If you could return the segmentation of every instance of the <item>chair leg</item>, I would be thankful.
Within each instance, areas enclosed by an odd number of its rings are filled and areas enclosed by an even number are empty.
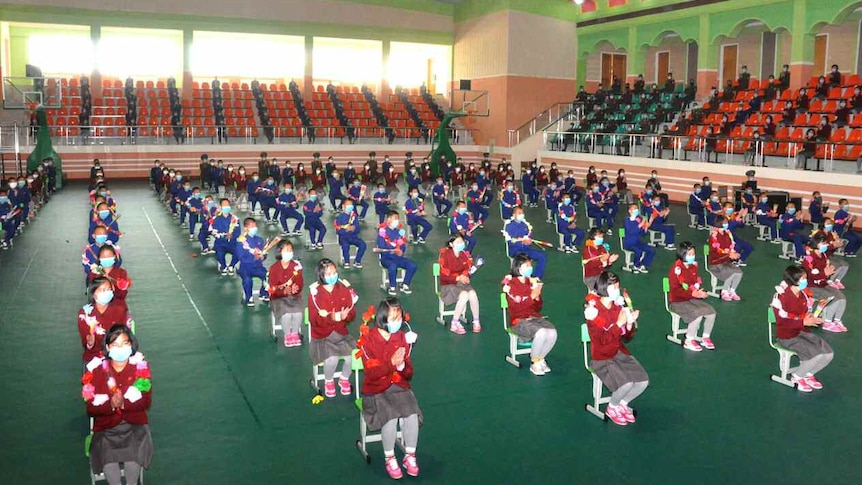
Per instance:
[[[793,354],[788,352],[779,350],[779,365],[780,375],[770,375],[771,380],[790,387],[795,387],[789,376],[790,372],[790,365]]]
[[[509,336],[510,344],[509,354],[506,357],[506,361],[516,367],[520,368],[521,364],[516,358],[517,342],[517,338],[511,335]]]
[[[672,333],[665,337],[670,341],[679,345],[683,345],[683,341],[679,337],[679,335],[685,332],[680,330],[680,324],[681,320],[680,316],[676,314],[672,314]]]
[[[595,374],[591,374],[593,379],[592,394],[592,403],[587,403],[585,407],[586,410],[600,419],[606,420],[605,413],[601,411],[600,407],[604,402],[601,396],[602,395],[603,385],[600,379]],[[608,402],[609,398],[607,398]]]

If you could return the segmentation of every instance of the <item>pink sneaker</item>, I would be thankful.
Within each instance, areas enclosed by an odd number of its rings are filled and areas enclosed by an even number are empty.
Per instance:
[[[840,290],[841,290],[845,289],[845,285],[838,280],[835,280],[834,283],[836,288]]]
[[[838,284],[836,281],[832,280],[828,280],[827,283],[828,286],[837,289],[839,289]]]
[[[841,329],[840,330],[841,333],[846,332],[848,331],[847,327],[843,325],[843,323],[840,319],[836,319],[832,322]]]
[[[606,409],[606,416],[614,423],[621,426],[625,426],[628,422],[625,416],[625,412],[622,406],[616,406],[608,405]]]
[[[301,337],[299,334],[295,333],[293,334],[292,335],[292,342],[291,347],[298,347],[302,346],[302,342]]]
[[[683,346],[686,349],[696,352],[699,352],[703,350],[701,346],[696,340],[692,339],[686,339]]]
[[[806,381],[811,388],[817,390],[823,389],[823,385],[812,375],[809,375],[805,377]]]
[[[339,387],[341,395],[350,395],[352,392],[352,387],[349,379],[339,379],[338,384],[339,382]]]
[[[283,342],[285,347],[291,347],[293,342],[292,334],[286,334],[285,333]]]
[[[831,321],[824,321],[821,327],[824,331],[827,331],[835,333],[841,333],[842,331],[842,326],[835,323]]]
[[[394,455],[385,457],[385,464],[387,472],[392,479],[401,479],[403,476],[401,469],[398,464],[396,457]]]
[[[473,334],[474,333],[480,333],[482,329],[481,325],[479,321],[474,321],[472,327]]]
[[[415,454],[411,453],[405,455],[403,461],[403,466],[409,476],[415,477],[419,475],[419,469]]]
[[[732,296],[731,296],[730,292],[726,291],[722,291],[721,294],[721,300],[726,301],[734,301]]]
[[[736,301],[740,301],[741,299],[741,297],[737,294],[735,290],[733,291],[731,291],[730,294],[733,300]]]
[[[450,331],[458,335],[462,335],[466,334],[466,331],[460,323],[461,322],[456,322],[454,320],[450,326]]]
[[[635,423],[636,419],[632,409],[627,405],[622,405],[619,407],[623,408],[625,420],[629,423]]]
[[[324,386],[324,395],[329,398],[332,398],[336,396],[336,392],[335,383],[334,381],[325,381]]]
[[[807,393],[812,392],[812,388],[808,383],[806,378],[800,378],[795,375],[791,377],[791,382],[796,385],[797,389],[801,392],[805,392]]]
[[[703,338],[702,338],[700,343],[702,347],[708,350],[714,350],[715,346],[711,339],[709,337],[705,337]]]

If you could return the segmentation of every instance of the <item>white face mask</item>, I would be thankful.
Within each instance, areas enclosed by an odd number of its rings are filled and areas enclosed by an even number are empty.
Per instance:
[[[284,261],[291,261],[293,258],[293,252],[283,251],[281,254],[283,262]]]

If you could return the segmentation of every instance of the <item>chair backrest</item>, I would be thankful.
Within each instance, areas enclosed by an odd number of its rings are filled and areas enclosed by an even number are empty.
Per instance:
[[[773,327],[776,323],[776,319],[774,307],[768,305],[767,309],[767,313],[768,333],[769,343],[771,347],[775,348],[775,343],[773,339]]]
[[[620,227],[618,230],[618,233],[620,241],[620,247],[623,248],[623,243],[625,236],[625,229],[624,227]]]
[[[704,266],[705,267],[709,266],[708,265],[709,247],[708,243],[703,246]]]
[[[439,285],[440,269],[440,264],[436,262],[432,266],[432,271],[434,279],[435,293],[439,295],[440,291]]]
[[[669,302],[668,297],[670,289],[669,286],[669,279],[668,277],[664,277],[662,281],[663,293],[664,297],[665,307],[668,312],[670,312],[669,306]]]
[[[502,319],[504,330],[507,331],[509,327],[508,322],[508,301],[505,292],[500,292],[500,305],[502,312]]]
[[[583,323],[581,326],[581,340],[583,349],[584,359],[584,366],[589,372],[590,370],[588,355],[589,354],[588,349],[591,341],[587,324]]]

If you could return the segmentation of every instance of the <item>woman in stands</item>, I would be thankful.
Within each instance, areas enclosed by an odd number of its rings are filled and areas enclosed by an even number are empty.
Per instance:
[[[88,286],[88,293],[89,303],[83,306],[78,313],[78,328],[83,348],[83,354],[82,358],[85,364],[95,358],[103,358],[103,353],[102,341],[108,330],[115,325],[120,324],[131,327],[132,319],[125,301],[119,299],[115,299],[113,286],[107,277],[97,276],[91,280]]]
[[[780,345],[795,352],[800,360],[799,366],[790,369],[792,381],[800,392],[810,392],[814,389],[822,389],[822,384],[815,378],[815,374],[827,366],[833,360],[833,350],[824,340],[810,332],[809,327],[818,327],[824,320],[814,316],[812,310],[816,303],[808,286],[809,281],[805,270],[793,264],[785,269],[782,283],[775,287],[776,293],[771,305],[776,318],[776,337]]]
[[[137,484],[142,468],[148,468],[152,459],[153,445],[148,423],[147,411],[151,404],[151,377],[148,365],[142,354],[138,352],[138,343],[131,331],[124,325],[114,325],[107,332],[102,349],[106,357],[91,361],[82,379],[82,395],[86,405],[88,415],[93,419],[92,434],[89,451],[93,473],[104,473],[109,485],[118,485],[122,483],[121,476],[125,476],[126,484]]]
[[[591,341],[591,368],[612,394],[605,413],[617,426],[635,422],[635,416],[628,404],[641,395],[648,385],[648,376],[642,366],[630,353],[623,341],[629,341],[634,335],[639,312],[629,307],[621,292],[620,282],[616,274],[605,270],[598,276],[594,291],[586,295],[586,307],[584,313]]]
[[[341,395],[350,395],[352,391],[350,380],[351,370],[351,361],[349,357],[356,344],[348,332],[347,325],[356,318],[355,304],[358,300],[358,296],[347,280],[340,279],[335,262],[325,258],[320,260],[317,266],[317,281],[309,287],[308,310],[310,325],[310,353],[313,364],[323,363],[324,379],[324,392],[326,397],[335,397],[336,391],[334,379],[338,375]],[[336,373],[337,362],[344,357],[341,372]]]
[[[302,302],[301,297],[303,286],[303,274],[301,262],[294,259],[293,244],[289,241],[282,241],[278,246],[277,260],[268,270],[268,289],[270,296],[269,305],[274,319],[281,324],[284,335],[284,347],[290,347],[301,346],[300,332],[305,308]]]
[[[532,278],[533,266],[531,258],[523,253],[518,253],[513,259],[510,272],[502,281],[503,291],[506,295],[511,329],[519,338],[523,342],[532,342],[531,351],[531,362],[530,370],[534,375],[541,376],[551,371],[545,359],[555,345],[557,338],[557,332],[552,323],[539,313],[543,305],[542,293],[543,283],[537,278]]]
[[[599,228],[591,228],[582,250],[582,256],[584,276],[583,280],[588,292],[594,291],[596,282],[602,272],[611,267],[612,264],[618,260],[619,254],[612,254],[608,252],[609,245],[605,245],[604,240],[604,232]]]
[[[704,301],[709,295],[703,288],[702,280],[698,273],[697,257],[694,245],[686,240],[677,247],[677,261],[672,265],[668,275],[670,290],[668,297],[670,310],[678,315],[688,326],[684,346],[688,350],[699,352],[704,348],[714,350],[715,346],[710,337],[715,321],[716,313],[712,306]],[[702,322],[703,331],[699,344],[697,335]]]
[[[708,259],[708,271],[725,284],[720,295],[723,301],[739,301],[740,298],[736,290],[743,276],[743,271],[737,264],[741,259],[741,255],[737,248],[726,216],[718,215],[715,221],[715,227],[711,231],[708,241],[709,250]]]
[[[440,268],[440,298],[445,305],[456,304],[450,327],[451,332],[461,335],[467,333],[460,320],[466,319],[467,304],[469,303],[472,315],[472,329],[474,333],[478,333],[482,330],[479,318],[479,304],[476,290],[471,285],[471,275],[475,267],[472,257],[466,249],[466,242],[461,235],[455,234],[449,238],[447,246],[440,249],[438,261]]]
[[[128,276],[127,272],[116,264],[118,259],[117,251],[114,246],[106,244],[99,249],[99,265],[95,272],[88,273],[88,282],[99,276],[105,277],[111,283],[114,293],[114,298],[121,301],[125,301],[128,291],[132,283]]]
[[[834,286],[829,284],[829,279],[836,272],[836,268],[831,264],[827,255],[830,246],[821,232],[811,238],[808,251],[802,261],[802,266],[806,272],[808,284],[814,297],[819,300],[830,300],[823,310],[823,330],[838,333],[842,333],[848,330],[843,324],[842,318],[846,308],[846,296]]]
[[[390,297],[380,303],[377,307],[373,325],[359,340],[359,348],[365,374],[362,384],[362,416],[370,430],[380,429],[387,473],[394,479],[402,479],[402,472],[395,456],[395,445],[397,436],[398,420],[402,420],[401,431],[405,454],[402,465],[409,476],[418,476],[419,470],[416,455],[419,431],[423,418],[410,384],[414,372],[410,356],[415,337],[412,331],[404,331],[405,312],[398,298]]]

